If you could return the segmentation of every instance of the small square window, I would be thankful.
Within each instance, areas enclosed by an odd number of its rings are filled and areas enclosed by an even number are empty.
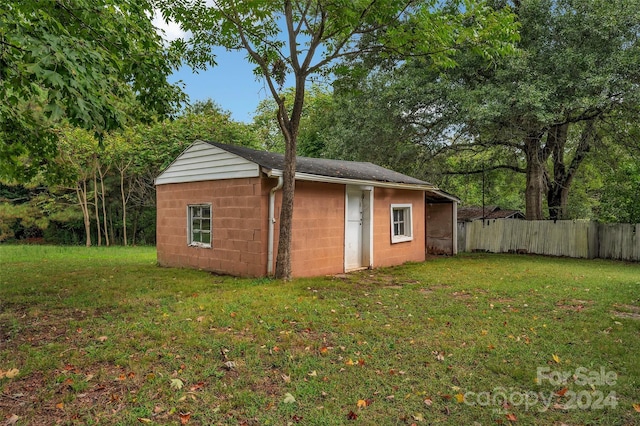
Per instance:
[[[412,228],[412,204],[391,204],[391,242],[396,243],[410,241],[413,239]]]
[[[211,204],[204,204],[202,205],[188,205],[188,243],[190,246],[207,247],[211,247],[212,245],[211,231],[212,227],[211,218]]]

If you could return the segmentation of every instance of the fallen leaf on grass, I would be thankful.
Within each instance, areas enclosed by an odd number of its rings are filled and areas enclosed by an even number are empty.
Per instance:
[[[191,413],[190,412],[184,413],[180,412],[182,413],[179,413],[180,420],[180,424],[183,425],[187,424],[189,422],[191,415]]]
[[[291,404],[296,402],[295,398],[294,397],[291,393],[285,393],[283,402],[287,404]]]
[[[420,422],[424,421],[424,416],[420,413],[416,413],[411,417],[416,421]]]
[[[101,336],[96,339],[101,342],[106,342],[104,341],[108,340],[108,337],[106,336]]]
[[[360,409],[365,408],[370,404],[369,400],[365,400],[361,399],[357,401],[357,407]]]
[[[633,407],[635,411],[640,413],[640,403],[639,403],[632,404]]]
[[[561,397],[565,395],[568,390],[569,389],[565,387],[555,392],[556,395],[561,396]]]
[[[356,420],[358,417],[358,415],[352,411],[350,411],[347,415],[347,419],[350,420]]]
[[[64,403],[62,402],[58,403],[55,406],[57,409],[64,410]]]
[[[190,387],[190,391],[194,392],[195,391],[201,390],[205,385],[205,383],[203,382],[199,382],[194,385]]]
[[[345,363],[346,365],[353,366],[355,364],[351,358],[349,358]]]
[[[0,371],[0,379],[5,378],[5,377],[11,379],[15,377],[19,374],[19,370],[15,368],[5,371],[1,370]]]
[[[138,419],[137,417],[138,422],[145,424],[147,424],[152,422],[152,420],[148,418],[143,418],[139,417]]]
[[[444,361],[445,358],[443,353],[442,352],[434,351],[431,353],[435,355],[437,360],[440,361]]]
[[[553,354],[552,357],[554,362],[559,364],[561,361],[559,356],[555,354]]]
[[[175,378],[176,379],[171,379],[170,387],[173,389],[178,390],[182,389],[182,388],[184,385],[183,381],[181,379]]]
[[[511,422],[515,422],[517,421],[517,417],[513,414],[511,413],[507,413],[506,416],[507,420],[509,420]]]
[[[286,383],[290,383],[291,381],[291,377],[290,375],[282,374],[281,376],[284,382]]]
[[[314,370],[310,372],[309,371],[308,376],[313,377],[317,377],[317,374],[316,370]]]
[[[464,401],[464,395],[460,393],[459,393],[455,395],[455,400],[456,398],[457,403],[463,403]]]
[[[13,413],[10,417],[8,417],[5,423],[6,426],[10,426],[15,424],[21,418]]]

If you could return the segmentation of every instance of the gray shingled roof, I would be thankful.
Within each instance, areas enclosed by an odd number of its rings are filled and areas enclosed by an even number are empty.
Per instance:
[[[489,205],[484,207],[484,214],[482,206],[466,206],[458,207],[457,218],[459,222],[464,221],[471,221],[481,219],[500,219],[505,218],[524,219],[524,215],[520,210],[503,209],[494,205]]]
[[[367,162],[358,162],[302,157],[298,156],[296,162],[296,171],[300,173],[339,178],[372,181],[433,186],[429,183]],[[284,155],[282,154],[256,150],[241,146],[223,144],[209,141],[204,141],[210,144],[233,154],[237,155],[268,169],[275,170],[282,170],[284,165]]]

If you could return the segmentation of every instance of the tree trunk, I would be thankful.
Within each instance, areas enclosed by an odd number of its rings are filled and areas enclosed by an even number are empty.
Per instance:
[[[525,216],[526,220],[543,220],[543,191],[545,187],[544,180],[545,170],[545,166],[542,160],[543,155],[540,146],[542,135],[538,134],[530,134],[525,141],[526,169],[525,209]]]
[[[294,197],[297,147],[297,139],[304,100],[305,86],[305,75],[301,73],[296,76],[295,95],[290,119],[288,116],[284,98],[276,98],[278,105],[278,122],[285,140],[285,156],[283,170],[283,183],[278,245],[275,274],[276,278],[287,280],[291,278],[291,251]]]
[[[103,219],[105,239],[105,243],[107,247],[111,245],[110,244],[109,233],[107,223],[107,213],[106,208],[105,197],[104,176],[101,168],[98,168],[100,178],[101,194],[100,198],[101,198],[102,203]]]
[[[291,278],[291,248],[292,236],[293,208],[295,188],[296,147],[296,139],[286,140],[285,161],[283,175],[282,200],[279,231],[278,246],[275,275],[278,278],[287,280]]]
[[[102,241],[101,228],[99,210],[98,194],[97,179],[97,174],[94,170],[93,182],[94,196],[94,206],[96,219],[97,231],[97,245],[100,246],[102,245]]]
[[[566,170],[564,162],[564,152],[568,135],[569,123],[557,126],[553,126],[550,130],[548,136],[548,141],[553,141],[552,151],[553,167],[553,178],[548,182],[547,197],[547,202],[550,219],[554,220],[563,219],[566,209],[568,190],[563,184],[565,178]]]
[[[122,205],[123,213],[122,211],[123,231],[123,245],[126,246],[128,245],[127,236],[127,212],[126,210],[127,200],[125,196],[124,185],[124,176],[125,170],[120,170],[120,186]]]
[[[83,219],[85,231],[86,241],[86,247],[90,247],[92,244],[91,240],[90,227],[91,222],[89,212],[87,195],[86,180],[82,180],[82,187],[79,182],[76,187],[76,192],[78,199],[79,204],[81,208],[83,215]]]
[[[580,165],[591,148],[591,143],[595,134],[593,120],[588,120],[583,129],[573,157],[570,164],[566,165],[564,159],[568,130],[568,124],[563,126],[565,131],[559,133],[552,155],[554,176],[552,181],[548,183],[547,200],[550,218],[554,220],[567,219],[567,214],[568,196],[572,181]]]

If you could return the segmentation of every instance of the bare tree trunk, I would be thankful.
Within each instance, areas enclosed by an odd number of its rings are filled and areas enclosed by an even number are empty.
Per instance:
[[[94,170],[93,182],[94,194],[94,206],[96,219],[97,231],[97,245],[100,246],[102,245],[102,241],[101,228],[99,211],[98,194],[97,179],[97,175]]]
[[[286,141],[285,162],[283,173],[282,203],[280,215],[280,220],[278,244],[278,250],[276,260],[276,269],[275,274],[277,278],[286,279],[291,279],[291,250],[292,234],[293,208],[295,188],[296,147],[296,140]]]
[[[124,186],[125,179],[125,175],[126,171],[131,163],[131,160],[127,165],[123,167],[119,167],[120,179],[120,188],[122,207],[123,236],[123,245],[126,246],[128,245],[127,227],[127,205],[131,195],[132,189],[131,190],[132,185],[130,181],[129,185],[129,189],[128,194],[125,194],[125,184]]]
[[[105,243],[107,247],[110,246],[109,234],[108,230],[107,221],[107,216],[105,198],[104,175],[100,166],[98,170],[100,178],[101,193],[100,198],[102,202],[103,221],[105,238]]]
[[[126,246],[128,245],[127,236],[127,215],[126,206],[127,204],[124,189],[124,171],[120,171],[120,185],[122,205],[123,212],[122,210],[123,232],[123,245]]]
[[[594,134],[594,121],[589,119],[586,123],[581,135],[573,157],[569,165],[565,165],[564,156],[568,132],[568,124],[563,125],[564,129],[558,136],[557,143],[553,148],[552,158],[554,175],[552,181],[548,183],[547,200],[550,218],[554,220],[563,219],[567,218],[567,214],[568,196],[572,181],[580,165],[590,150]]]
[[[526,161],[525,216],[527,220],[543,220],[543,191],[545,187],[544,179],[545,173],[543,158],[541,151],[541,143],[542,135],[536,134],[537,135],[530,134],[524,144],[525,149]]]
[[[86,180],[82,180],[82,187],[79,182],[76,186],[76,192],[78,199],[78,201],[82,211],[85,231],[86,241],[86,247],[90,247],[92,244],[91,240],[90,219],[88,204],[87,193]]]
[[[304,102],[305,82],[305,76],[298,74],[296,77],[295,94],[292,111],[289,119],[283,98],[278,98],[278,122],[285,139],[285,156],[283,170],[283,183],[278,245],[275,276],[278,278],[287,280],[291,278],[291,252],[295,181],[298,130]]]

